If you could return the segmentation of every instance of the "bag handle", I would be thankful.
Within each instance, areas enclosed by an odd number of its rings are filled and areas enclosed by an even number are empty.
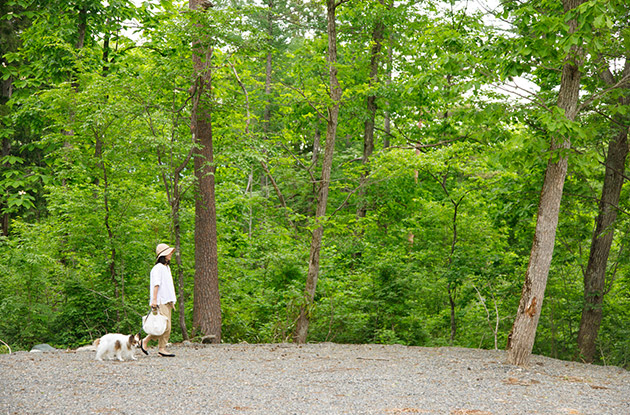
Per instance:
[[[150,306],[149,312],[147,313],[146,317],[148,317],[155,309],[156,313],[157,314],[163,315],[162,314],[160,311],[158,306],[152,307],[154,306]]]

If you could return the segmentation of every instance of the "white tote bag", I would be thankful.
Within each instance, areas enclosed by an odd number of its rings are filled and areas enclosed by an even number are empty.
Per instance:
[[[154,310],[156,311],[150,310],[148,314],[142,318],[143,322],[142,328],[147,334],[155,336],[161,336],[166,330],[168,321],[167,317],[159,313],[158,309]]]

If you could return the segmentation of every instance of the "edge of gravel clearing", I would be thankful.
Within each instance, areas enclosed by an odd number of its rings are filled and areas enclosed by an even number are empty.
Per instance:
[[[563,361],[534,355],[528,368],[524,368],[507,364],[507,353],[503,351],[443,347],[439,348],[393,345],[349,345],[329,343],[307,344],[231,344],[209,345],[186,343],[171,345],[175,358],[159,357],[154,347],[148,357],[136,350],[136,361],[94,361],[94,351],[66,351],[43,353],[16,352],[10,355],[0,355],[0,414],[252,414],[403,414],[410,413],[464,415],[535,414],[594,414],[630,415],[630,373],[624,369]]]

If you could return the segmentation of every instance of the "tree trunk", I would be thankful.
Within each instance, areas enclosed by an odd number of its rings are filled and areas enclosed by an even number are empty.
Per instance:
[[[628,153],[628,128],[621,117],[617,117],[618,124],[614,128],[622,126],[615,139],[610,141],[606,160],[605,174],[599,209],[591,244],[590,255],[584,277],[584,303],[577,340],[581,359],[589,363],[593,362],[596,352],[596,341],[603,316],[602,309],[603,298],[605,293],[606,269],[614,234],[614,225],[617,215],[617,209],[624,180],[625,165]],[[630,75],[630,61],[626,60],[624,75]],[[625,96],[620,99],[621,105],[629,105],[630,97]],[[604,80],[612,78],[610,73]]]
[[[172,214],[173,230],[175,241],[175,257],[177,265],[178,297],[179,320],[179,324],[183,340],[189,340],[185,317],[185,302],[186,298],[184,288],[184,279],[181,255],[181,239],[180,208],[180,200],[179,181],[178,179],[180,171],[177,171],[173,180],[173,193],[171,205]]]
[[[266,58],[265,73],[265,85],[264,89],[265,99],[265,106],[263,112],[262,123],[263,139],[268,141],[271,124],[272,87],[273,59],[272,50],[268,50]],[[273,0],[267,0],[267,5],[268,9],[267,16],[267,33],[269,39],[273,39],[274,32],[273,19],[273,13],[274,5]],[[271,176],[266,170],[265,174],[261,174],[260,179],[261,193],[267,198],[269,197],[268,182]],[[263,159],[260,163],[266,166],[267,158],[267,150],[263,148]]]
[[[103,221],[107,234],[110,248],[109,257],[109,263],[108,267],[110,278],[114,287],[114,297],[117,301],[120,296],[123,313],[125,309],[123,285],[119,285],[116,272],[116,254],[114,233],[111,227],[110,220],[109,195],[109,189],[106,164],[103,155],[103,149],[104,143],[101,135],[95,132],[95,151],[94,155],[97,168],[101,170],[102,174],[102,182],[95,171],[94,184],[99,188],[102,184],[104,214]],[[116,321],[117,325],[120,323],[121,319],[119,310],[116,310]],[[95,190],[95,198],[97,195]]]
[[[457,332],[457,324],[455,310],[456,306],[455,299],[455,290],[450,282],[447,284],[447,288],[449,300],[450,312],[450,332],[449,345],[452,346]]]
[[[365,193],[363,187],[367,179],[369,172],[369,160],[374,150],[374,137],[375,119],[377,107],[375,92],[367,97],[367,117],[364,123],[364,146],[362,160],[364,170],[361,174],[360,181],[359,200],[364,199],[361,196]],[[383,22],[379,17],[373,30],[372,37],[372,45],[370,57],[369,78],[369,83],[371,87],[375,87],[378,82],[378,71],[384,33],[385,27]],[[365,204],[360,204],[357,210],[357,217],[365,217],[367,209]],[[381,4],[384,0],[380,0]]]
[[[570,146],[570,137],[552,137],[550,158],[547,166],[539,203],[537,220],[533,243],[518,310],[507,344],[509,363],[518,365],[527,365],[532,351],[544,297],[553,251],[564,184],[568,167],[568,158],[566,153]],[[558,107],[563,110],[567,119],[572,121],[576,118],[581,75],[578,62],[574,62],[575,56],[569,56],[563,67],[560,88],[557,103]],[[586,0],[563,0],[565,13],[575,8]],[[576,30],[577,23],[573,20],[569,23],[571,33]],[[574,48],[571,52],[578,54],[578,50]]]
[[[87,9],[84,7],[79,10],[78,20],[77,35],[77,40],[75,44],[75,49],[80,50],[84,48],[87,31],[87,13],[88,15]]]
[[[392,84],[392,77],[393,55],[393,49],[391,35],[388,44],[387,63],[386,80],[385,82],[388,86]],[[391,120],[389,110],[384,115],[384,129],[383,144],[383,148],[387,148],[390,146],[391,126]],[[393,7],[391,4],[389,8]]]
[[[107,76],[109,72],[110,66],[109,56],[110,52],[110,45],[111,33],[109,30],[105,32],[103,42],[103,48],[102,59],[103,63],[102,70],[102,76]]]
[[[314,230],[310,250],[309,265],[304,296],[304,303],[301,308],[294,335],[295,341],[299,343],[305,343],[307,338],[310,315],[313,306],[319,270],[319,262],[321,245],[323,234],[323,225],[321,221],[325,215],[330,181],[335,143],[339,109],[342,91],[337,78],[337,69],[336,65],[337,59],[336,28],[335,15],[336,7],[335,0],[327,0],[328,34],[328,54],[330,86],[332,105],[328,109],[327,131],[321,179],[316,210],[315,219],[319,226]]]
[[[320,125],[318,121],[315,126],[314,138],[312,150],[311,165],[313,167],[317,165],[321,148],[321,138]]]
[[[181,225],[180,216],[181,194],[179,179],[182,171],[188,166],[194,151],[194,139],[193,145],[183,161],[179,166],[175,167],[171,166],[170,177],[173,177],[171,182],[166,173],[162,171],[162,179],[169,204],[171,207],[171,218],[175,243],[175,258],[177,266],[177,274],[178,288],[177,293],[179,313],[179,325],[183,340],[189,340],[188,332],[185,317],[185,306],[186,298],[184,284],[183,266],[181,256]],[[163,165],[162,160],[162,153],[157,151],[158,165]],[[149,125],[156,139],[158,136],[152,125]],[[173,160],[172,148],[169,160]]]
[[[197,85],[192,112],[191,128],[196,146],[194,154],[194,168],[197,181],[197,191],[195,203],[195,263],[193,315],[193,328],[200,330],[203,335],[212,336],[212,342],[221,343],[221,312],[219,288],[215,193],[215,182],[214,177],[212,124],[210,104],[203,99],[211,90],[211,72],[210,65],[212,49],[197,39],[193,44],[193,64],[197,79]],[[201,9],[203,0],[189,0],[189,9]]]
[[[269,130],[271,119],[271,98],[272,68],[273,58],[271,50],[267,54],[265,72],[265,106],[263,114],[263,132],[267,140],[268,138]],[[268,21],[267,34],[271,40],[273,37],[273,11],[274,5],[272,0],[267,0],[268,11],[267,16]]]
[[[447,288],[449,299],[450,310],[451,328],[449,345],[453,345],[457,331],[457,324],[455,308],[456,308],[455,298],[457,286],[448,281]],[[455,250],[458,242],[457,219],[459,205],[463,199],[463,196],[457,203],[449,196],[445,185],[443,185],[444,190],[454,206],[452,233],[452,240],[448,263],[449,270],[452,266]]]
[[[11,97],[12,91],[12,78],[0,81],[2,89],[0,97],[0,110],[8,102]],[[8,212],[1,213],[1,222],[2,236],[9,236],[9,216]],[[1,140],[1,151],[0,156],[3,158],[10,154],[11,146],[9,138],[6,137]],[[0,211],[7,207],[6,199],[8,195],[3,195],[0,204]],[[0,57],[0,62],[5,65],[5,60]],[[8,163],[5,163],[5,167],[8,167]]]

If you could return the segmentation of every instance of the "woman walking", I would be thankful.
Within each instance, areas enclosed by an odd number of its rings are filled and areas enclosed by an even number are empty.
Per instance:
[[[171,329],[171,314],[176,302],[176,295],[172,275],[169,267],[171,258],[175,248],[170,247],[166,244],[161,243],[156,246],[156,263],[150,273],[150,305],[152,309],[157,308],[160,314],[166,316],[168,320],[165,332],[160,336],[147,335],[140,344],[141,350],[148,355],[148,342],[152,340],[158,340],[158,355],[165,357],[174,357],[175,355],[167,351],[166,348],[170,335]]]

